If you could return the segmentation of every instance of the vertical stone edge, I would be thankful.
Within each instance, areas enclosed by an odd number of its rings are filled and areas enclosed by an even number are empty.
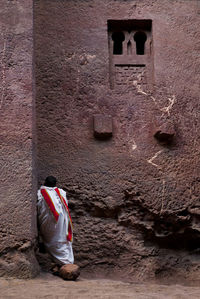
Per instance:
[[[36,124],[34,62],[33,25],[33,0],[29,0],[25,2],[16,1],[15,3],[5,2],[2,6],[2,15],[4,18],[1,24],[2,29],[7,17],[7,32],[2,31],[6,38],[9,37],[8,53],[5,59],[6,64],[5,69],[8,74],[6,79],[7,97],[1,108],[2,117],[2,149],[2,161],[4,177],[0,188],[2,197],[1,204],[1,224],[0,231],[1,235],[0,258],[0,276],[23,278],[33,278],[38,274],[40,269],[35,256],[35,251],[37,239],[37,215],[36,210],[37,188],[37,176],[36,153],[37,143]],[[16,13],[16,17],[11,20],[8,17]],[[7,65],[12,58],[15,65]]]
[[[35,11],[34,10],[34,0],[30,0],[32,1],[32,25],[33,23],[32,30],[32,209],[31,228],[33,244],[33,247],[36,251],[37,245],[38,230],[37,227],[37,209],[36,205],[37,201],[38,178],[37,171],[37,138],[36,117],[36,92],[35,71],[35,53],[34,48],[35,50],[34,23],[34,19],[35,21],[34,15]],[[34,255],[33,276],[35,276],[39,273],[40,269],[34,253]]]

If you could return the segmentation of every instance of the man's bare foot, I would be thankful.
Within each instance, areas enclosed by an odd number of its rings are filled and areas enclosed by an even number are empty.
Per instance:
[[[60,268],[59,273],[60,277],[61,277],[65,280],[76,280],[80,274],[80,267],[78,265],[72,264],[68,264],[64,265]]]

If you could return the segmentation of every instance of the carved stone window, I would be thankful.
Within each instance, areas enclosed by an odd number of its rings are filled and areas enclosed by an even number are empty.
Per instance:
[[[133,83],[139,76],[142,81],[143,79],[143,84],[147,84],[151,83],[152,72],[153,68],[152,41],[152,20],[108,20],[108,32],[109,50],[110,72],[110,85],[112,89],[120,85],[120,87],[125,86],[131,87],[130,84],[132,84],[133,90],[135,87]]]

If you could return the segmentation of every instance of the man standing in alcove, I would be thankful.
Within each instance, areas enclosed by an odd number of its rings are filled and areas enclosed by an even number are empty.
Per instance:
[[[47,251],[52,257],[60,269],[60,273],[62,277],[67,279],[69,277],[63,277],[63,269],[67,270],[67,272],[74,271],[77,266],[73,265],[74,261],[73,248],[72,250],[73,231],[73,227],[71,218],[68,207],[68,203],[66,195],[66,192],[62,189],[56,187],[56,178],[52,176],[48,176],[45,180],[44,184],[38,191],[38,200],[37,204],[38,210],[38,218],[40,233],[42,237],[45,247]],[[71,265],[71,267],[66,268],[63,268],[63,265]]]

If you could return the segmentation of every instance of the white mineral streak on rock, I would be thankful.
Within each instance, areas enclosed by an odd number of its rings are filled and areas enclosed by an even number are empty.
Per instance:
[[[142,89],[142,76],[144,72],[140,74],[137,77],[138,80],[134,80],[133,83],[138,93],[142,94],[146,96],[150,97],[150,98],[158,108],[161,112],[166,113],[167,113],[169,117],[170,113],[170,112],[174,105],[176,101],[176,97],[174,94],[173,96],[168,98],[169,104],[168,106],[161,108],[158,107],[158,102],[155,97],[151,96],[150,93],[146,92],[143,90]]]
[[[134,151],[137,149],[137,145],[133,137],[132,139],[132,143],[131,150]],[[128,134],[127,137],[128,135],[128,140],[131,140],[129,132]]]
[[[164,150],[165,149],[161,150],[156,153],[155,154],[152,158],[151,158],[146,161],[157,168],[159,168],[161,167],[152,161],[155,160]]]
[[[143,94],[147,96],[148,96],[148,93],[144,92],[141,87],[140,83],[142,83],[142,77],[144,73],[143,71],[142,73],[137,75],[137,80],[135,80],[133,81],[133,85],[134,85],[138,93]]]
[[[84,53],[85,54],[83,54],[78,57],[81,62],[82,65],[84,65],[96,58],[96,55],[92,55]]]
[[[174,95],[173,94],[172,98],[168,98],[169,102],[169,105],[160,109],[161,111],[168,114],[169,117],[170,113],[170,112],[173,107],[173,106],[176,101],[176,96]]]
[[[138,93],[143,94],[147,96],[148,96],[148,94],[142,90],[140,85],[138,85],[136,80],[134,81],[133,82],[133,83],[136,88]]]
[[[134,151],[137,147],[137,145],[134,139],[133,140],[132,150]]]
[[[150,96],[150,97],[153,101],[156,105],[157,103],[156,99],[152,96]]]
[[[93,60],[92,59],[96,58],[96,55],[92,55],[86,54],[86,58],[89,60]]]

